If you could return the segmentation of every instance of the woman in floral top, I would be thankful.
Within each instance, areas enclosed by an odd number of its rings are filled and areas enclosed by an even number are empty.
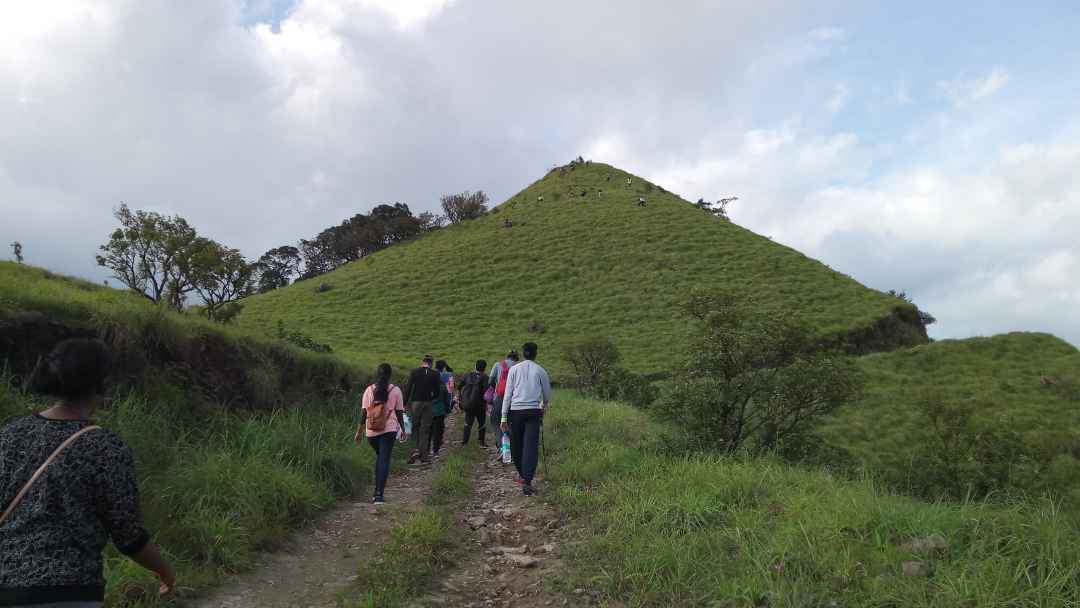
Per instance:
[[[118,433],[104,429],[93,429],[76,438],[44,471],[0,527],[0,606],[52,605],[78,607],[101,606],[104,596],[102,551],[110,538],[117,549],[160,577],[162,594],[175,584],[175,572],[149,540],[148,532],[143,528],[133,454]],[[0,512],[5,511],[33,474],[66,439],[92,424],[88,419],[105,401],[105,383],[113,360],[107,347],[100,340],[74,339],[61,342],[37,367],[31,383],[36,391],[58,397],[57,404],[39,413],[15,419],[0,428]]]

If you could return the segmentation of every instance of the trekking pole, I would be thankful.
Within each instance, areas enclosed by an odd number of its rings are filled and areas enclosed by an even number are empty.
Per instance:
[[[543,427],[544,427],[542,418],[541,417],[540,428],[540,441],[541,459],[544,472],[545,482],[549,481],[549,475],[547,462],[546,457],[546,450],[545,443],[543,439]]]

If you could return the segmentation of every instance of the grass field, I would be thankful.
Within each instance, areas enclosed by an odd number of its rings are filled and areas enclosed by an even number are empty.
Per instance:
[[[925,503],[886,492],[869,481],[848,481],[821,471],[791,467],[772,461],[675,454],[681,446],[676,434],[629,406],[585,400],[561,392],[546,421],[554,481],[547,494],[556,507],[587,519],[589,526],[580,543],[568,549],[581,584],[600,589],[610,604],[633,606],[805,607],[809,606],[960,607],[1076,606],[1080,600],[1080,545],[1077,529],[1048,502],[985,502]]]
[[[1033,493],[1052,490],[1059,495],[1073,496],[1070,502],[1080,507],[1080,428],[1080,352],[1070,344],[1047,334],[1015,333],[991,337],[942,341],[901,351],[871,355],[858,360],[867,380],[864,396],[827,417],[817,431],[827,447],[827,459],[848,462],[880,476],[896,486],[925,494],[934,490],[927,466],[929,456],[944,452],[958,460],[965,459],[965,449],[989,436],[994,443],[987,454],[969,454],[970,458],[1012,459],[1009,463],[988,461],[971,463],[973,480],[997,465],[1012,467],[1009,485]],[[1020,454],[1005,453],[1010,437],[1019,442]],[[966,427],[956,422],[957,411],[972,414]],[[931,414],[936,412],[943,417],[935,427]]]
[[[381,359],[412,364],[423,352],[431,352],[461,367],[481,356],[489,360],[532,338],[547,352],[546,362],[557,375],[565,370],[559,348],[568,340],[588,335],[610,336],[623,354],[626,368],[640,372],[668,371],[683,354],[691,329],[677,308],[692,288],[724,288],[754,299],[759,307],[791,309],[824,335],[866,326],[909,304],[870,289],[800,253],[712,215],[634,176],[631,188],[624,186],[629,174],[597,162],[571,171],[554,171],[516,195],[483,218],[443,229],[414,241],[392,247],[320,277],[248,299],[238,322],[259,332],[271,332],[279,320],[333,346],[343,356],[366,365]],[[926,337],[904,336],[905,344],[923,341]],[[648,207],[637,207],[638,196],[646,198]],[[513,228],[502,227],[505,219],[513,220]]]

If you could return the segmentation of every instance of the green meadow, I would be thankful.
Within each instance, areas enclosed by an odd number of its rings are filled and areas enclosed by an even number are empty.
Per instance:
[[[554,170],[486,215],[389,248],[321,276],[247,299],[238,324],[261,333],[272,332],[279,320],[331,346],[345,358],[370,365],[378,359],[411,363],[427,351],[457,364],[500,353],[531,338],[547,352],[547,364],[559,376],[568,370],[559,357],[562,345],[584,335],[610,336],[624,356],[624,365],[635,372],[668,372],[683,355],[692,329],[678,308],[690,289],[722,288],[752,299],[758,307],[791,311],[824,336],[841,336],[911,306],[891,296],[870,289],[800,253],[703,211],[672,193],[608,165],[595,163],[570,170]],[[890,338],[899,345],[925,342],[925,337],[909,326]],[[646,198],[647,207],[637,207],[638,197]]]
[[[1074,521],[1060,513],[1050,501],[1009,499],[924,502],[896,494],[866,478],[853,480],[820,469],[791,466],[769,459],[744,459],[685,453],[677,430],[628,405],[584,400],[561,392],[546,420],[554,504],[587,523],[580,540],[565,548],[577,577],[567,584],[600,589],[604,604],[633,606],[805,607],[809,606],[960,607],[1076,606],[1080,600],[1080,541]]]

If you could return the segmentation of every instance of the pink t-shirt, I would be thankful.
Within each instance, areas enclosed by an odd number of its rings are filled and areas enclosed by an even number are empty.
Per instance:
[[[391,384],[389,387],[389,393],[387,403],[387,418],[385,426],[382,431],[373,431],[368,429],[365,422],[365,436],[369,437],[373,437],[392,432],[397,433],[400,429],[395,412],[400,411],[404,412],[404,406],[402,392],[397,386]],[[375,400],[374,397],[375,385],[370,385],[365,391],[362,398],[362,408],[366,411],[372,406]]]

